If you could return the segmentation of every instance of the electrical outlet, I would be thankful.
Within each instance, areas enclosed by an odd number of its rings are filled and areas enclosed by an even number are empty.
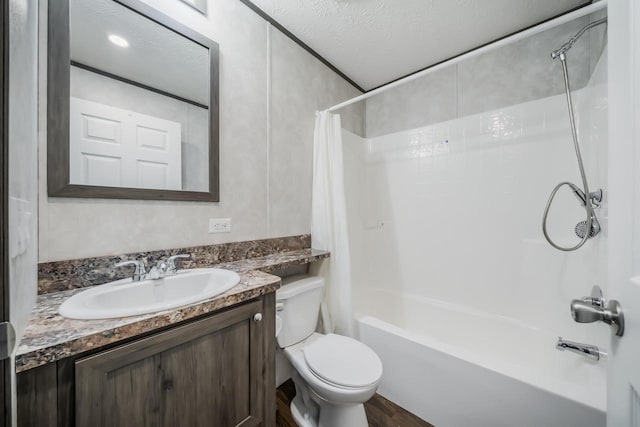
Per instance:
[[[231,218],[209,218],[209,233],[226,233],[231,232]]]

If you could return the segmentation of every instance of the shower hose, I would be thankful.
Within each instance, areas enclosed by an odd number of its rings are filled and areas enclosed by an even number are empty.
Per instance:
[[[555,248],[562,251],[573,251],[578,249],[583,246],[590,237],[591,232],[594,219],[594,209],[581,154],[576,127],[567,66],[566,61],[566,57],[563,52],[559,57],[562,65],[570,123],[574,146],[580,172],[582,181],[584,201],[583,206],[585,210],[586,218],[586,230],[583,237],[576,245],[567,247],[562,246],[554,242],[548,234],[547,225],[547,220],[550,208],[555,197],[560,188],[564,186],[569,186],[577,195],[579,190],[574,184],[566,181],[562,182],[555,186],[550,195],[544,211],[542,224],[543,232],[545,239]]]

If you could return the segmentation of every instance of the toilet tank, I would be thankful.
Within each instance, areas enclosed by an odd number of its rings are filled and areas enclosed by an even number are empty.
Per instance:
[[[316,329],[325,281],[322,277],[303,275],[285,277],[282,281],[282,287],[276,291],[277,314],[282,320],[282,325],[277,337],[278,344],[282,349],[302,341],[314,333]]]

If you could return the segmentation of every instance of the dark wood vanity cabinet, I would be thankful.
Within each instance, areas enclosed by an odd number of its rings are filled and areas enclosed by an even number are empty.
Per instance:
[[[274,294],[268,294],[262,298],[87,356],[69,358],[18,374],[18,421],[20,426],[137,427],[190,427],[275,426],[275,381]]]

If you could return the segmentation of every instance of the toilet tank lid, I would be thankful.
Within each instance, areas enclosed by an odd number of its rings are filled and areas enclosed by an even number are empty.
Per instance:
[[[282,279],[282,287],[276,291],[276,300],[285,300],[311,290],[323,287],[324,285],[324,278],[318,276],[302,275],[295,275],[297,276],[292,276]]]

